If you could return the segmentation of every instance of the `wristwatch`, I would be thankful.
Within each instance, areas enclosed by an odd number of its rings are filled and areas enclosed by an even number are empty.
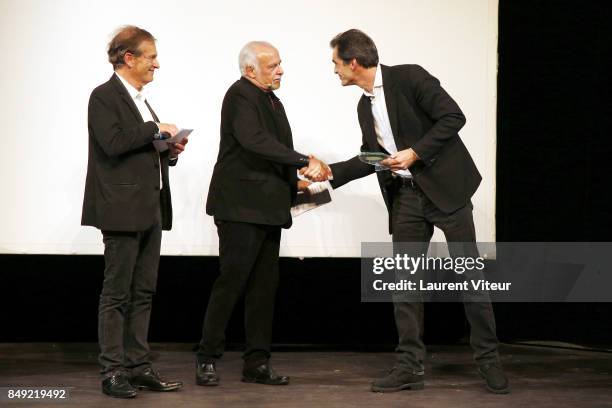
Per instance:
[[[161,140],[161,141],[169,139],[170,137],[167,133],[157,131],[153,136],[155,140]]]

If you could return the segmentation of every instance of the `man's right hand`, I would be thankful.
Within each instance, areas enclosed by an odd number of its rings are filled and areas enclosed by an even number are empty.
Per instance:
[[[300,169],[299,173],[307,178],[312,181],[316,182],[320,182],[325,181],[329,179],[333,176],[331,170],[327,164],[313,156],[309,154],[309,163],[308,167]]]
[[[172,124],[161,123],[157,123],[158,128],[160,133],[166,133],[170,138],[175,136],[178,132],[179,131],[176,125]]]

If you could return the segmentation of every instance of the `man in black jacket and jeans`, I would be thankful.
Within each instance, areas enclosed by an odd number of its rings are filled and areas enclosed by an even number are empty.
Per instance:
[[[458,134],[466,119],[456,103],[441,87],[439,81],[418,65],[383,66],[379,64],[377,49],[371,38],[361,31],[354,29],[338,34],[330,43],[335,71],[344,86],[357,85],[365,91],[358,103],[358,116],[362,134],[362,151],[389,153],[391,157],[382,162],[392,170],[377,172],[382,193],[389,211],[389,225],[393,243],[420,243],[422,247],[417,254],[426,253],[435,225],[443,231],[448,242],[461,242],[466,256],[478,257],[472,211],[471,198],[482,178]],[[423,304],[419,302],[394,301],[395,320],[399,336],[397,364],[385,378],[374,381],[372,391],[387,392],[423,388],[425,346],[422,341]],[[479,372],[485,378],[488,391],[496,393],[508,393],[509,385],[499,363],[498,348],[493,310],[490,301],[482,301],[481,293],[472,298],[464,296],[464,308],[471,327],[471,342]],[[361,162],[357,156],[349,160],[331,165],[334,188],[374,172],[374,167]]]
[[[102,392],[113,397],[124,398],[136,397],[136,388],[158,391],[172,391],[182,387],[182,383],[165,381],[152,369],[147,340],[152,298],[156,288],[162,229],[168,230],[173,226],[168,167],[174,165],[187,140],[158,149],[154,148],[154,142],[177,134],[176,125],[160,122],[143,94],[143,87],[153,80],[154,71],[159,68],[154,37],[147,31],[134,26],[126,26],[119,30],[108,45],[108,58],[115,72],[107,82],[94,89],[90,97],[88,111],[89,149],[88,164],[82,215],[82,225],[94,226],[103,232],[105,266],[103,286],[99,301],[98,330],[100,351],[99,360],[103,373]]]
[[[306,168],[310,178],[316,181],[326,180],[330,169],[318,159],[301,154],[293,150],[292,134],[283,105],[273,91],[280,87],[283,71],[278,51],[269,43],[258,41],[246,44],[239,54],[239,65],[242,77],[228,89],[222,105],[220,146],[210,185],[206,207],[207,213],[213,216],[218,229],[220,274],[214,284],[204,320],[202,339],[197,354],[196,383],[200,385],[217,385],[219,381],[215,364],[224,352],[226,326],[237,300],[245,293],[245,322],[246,344],[242,381],[278,385],[288,384],[290,378],[276,374],[269,364],[273,311],[278,278],[278,263],[281,228],[289,228],[292,223],[290,208],[297,190],[297,169]]]

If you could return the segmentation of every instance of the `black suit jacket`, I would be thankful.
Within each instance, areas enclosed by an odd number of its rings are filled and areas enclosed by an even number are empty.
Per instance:
[[[170,229],[172,224],[172,212],[168,170],[169,163],[168,150],[158,155],[152,143],[158,126],[153,122],[144,122],[142,117],[127,90],[115,73],[108,81],[93,90],[89,99],[88,114],[89,146],[88,164],[81,224],[87,225],[110,231],[144,231],[160,221],[163,229]],[[160,165],[163,184],[163,188],[160,193]],[[158,122],[156,115],[151,111],[154,118]]]
[[[443,212],[451,213],[467,204],[480,183],[481,177],[458,133],[465,123],[465,117],[457,104],[440,85],[439,81],[419,65],[401,65],[392,67],[381,65],[386,105],[395,142],[399,151],[412,147],[421,159],[410,168],[415,181],[431,201]],[[377,141],[370,99],[363,94],[358,104],[358,116],[362,134],[362,151],[379,151],[383,150]],[[332,185],[338,187],[354,179],[363,177],[374,172],[373,166],[362,163],[357,156],[349,160],[331,165],[334,178]],[[397,188],[389,171],[377,172],[381,190],[390,215],[393,201],[393,195]]]
[[[261,90],[245,78],[241,78],[228,89],[222,104],[219,154],[212,176],[206,206],[207,214],[214,216],[215,220],[220,220],[289,227],[291,223],[290,206],[295,196],[297,180],[296,169],[308,164],[308,157],[293,150],[292,133],[283,106],[273,93],[268,93]]]

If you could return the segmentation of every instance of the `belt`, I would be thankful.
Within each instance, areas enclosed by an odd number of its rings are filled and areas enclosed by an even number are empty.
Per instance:
[[[396,176],[395,178],[396,182],[400,187],[404,187],[417,188],[418,186],[412,177],[404,177]]]

